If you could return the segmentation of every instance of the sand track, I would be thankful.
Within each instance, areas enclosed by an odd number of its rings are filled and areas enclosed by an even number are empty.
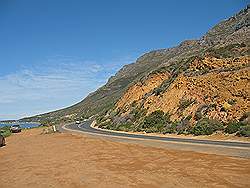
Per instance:
[[[33,129],[12,136],[7,139],[7,146],[0,149],[0,188],[19,187],[92,187],[112,187],[116,188],[123,187],[141,187],[145,188],[164,187],[249,187],[250,183],[250,159],[237,158],[183,151],[171,150],[144,146],[128,143],[123,143],[77,134],[61,133],[42,135],[42,129]]]

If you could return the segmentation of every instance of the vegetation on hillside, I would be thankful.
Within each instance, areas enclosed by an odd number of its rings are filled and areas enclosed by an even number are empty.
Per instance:
[[[249,136],[249,110],[247,106],[249,99],[248,85],[249,81],[249,23],[248,19],[249,15],[249,6],[232,17],[219,23],[210,30],[199,40],[188,40],[175,47],[167,49],[155,50],[145,54],[136,60],[136,62],[125,66],[103,86],[79,103],[68,108],[45,114],[23,119],[25,121],[39,121],[48,124],[53,124],[78,120],[82,120],[93,116],[97,119],[99,127],[107,129],[126,131],[135,131],[203,135],[208,135],[218,131],[228,134],[234,134],[240,136]]]
[[[121,131],[144,132],[150,133],[177,134],[192,134],[197,136],[200,135],[210,135],[216,132],[223,132],[227,134],[235,134],[239,136],[243,136],[250,137],[250,127],[249,123],[244,120],[250,117],[245,118],[240,121],[236,121],[225,124],[215,119],[211,119],[204,117],[198,120],[194,126],[191,125],[191,120],[192,116],[188,116],[184,118],[179,121],[170,121],[170,115],[160,110],[157,110],[146,116],[145,116],[141,122],[137,124],[133,124],[131,121],[115,122],[109,119],[104,122],[100,121],[98,123],[99,128],[109,129],[114,130]]]

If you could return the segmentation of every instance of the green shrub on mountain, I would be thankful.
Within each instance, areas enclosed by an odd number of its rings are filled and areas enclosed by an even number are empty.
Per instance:
[[[190,123],[190,116],[186,116],[188,117],[184,118],[177,124],[176,129],[176,133],[179,134],[189,134],[190,130],[191,132],[192,127]]]
[[[161,110],[158,110],[153,112],[147,116],[146,117],[144,120],[143,124],[143,128],[148,128],[158,124],[163,125],[169,121],[169,119],[168,115],[164,115],[166,114]]]
[[[181,99],[179,103],[179,110],[182,111],[184,110],[191,105],[197,102],[196,101],[195,99]]]
[[[239,132],[236,134],[239,136],[250,137],[250,125],[246,125],[246,126],[241,127]]]
[[[246,125],[242,122],[233,121],[235,122],[230,122],[225,129],[225,132],[229,134],[231,134],[235,133],[241,129],[241,127],[245,126]]]
[[[176,122],[166,124],[162,133],[165,134],[171,134],[176,133],[176,128],[179,122],[178,121],[174,121]]]
[[[144,108],[137,107],[133,107],[132,111],[129,113],[133,115],[136,120],[140,119],[140,118],[145,116],[147,112],[148,111]]]
[[[169,114],[165,114],[163,111],[159,110],[153,112],[152,113],[145,117],[143,123],[142,121],[141,127],[144,131],[149,132],[162,132],[164,128],[167,123],[170,123],[170,118]]]
[[[200,106],[199,107],[195,113],[194,118],[194,119],[198,121],[199,120],[206,116],[209,111],[216,109],[216,104],[212,103],[210,104],[204,104]]]
[[[125,124],[116,125],[114,129],[114,130],[121,131],[126,131],[126,132],[130,131],[134,131],[135,129],[133,124],[131,123],[123,123]]]
[[[222,123],[218,121],[213,119],[204,118],[200,120],[196,123],[196,125],[192,128],[193,129],[189,132],[197,136],[198,135],[210,135],[214,133],[216,131],[221,130],[223,129],[223,125]]]

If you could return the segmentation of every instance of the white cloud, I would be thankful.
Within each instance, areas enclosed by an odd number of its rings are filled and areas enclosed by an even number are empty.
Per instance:
[[[52,58],[51,58],[46,62],[40,63],[30,67],[23,67],[23,69],[11,74],[0,77],[0,119],[19,118],[25,116],[46,112],[67,106],[68,106],[81,100],[90,92],[95,90],[106,82],[107,79],[113,74],[123,65],[132,62],[128,59],[115,61],[101,64],[91,61],[85,61],[71,57],[57,56]]]

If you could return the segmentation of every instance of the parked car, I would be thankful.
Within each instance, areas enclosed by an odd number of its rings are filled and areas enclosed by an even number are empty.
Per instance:
[[[10,131],[13,133],[17,133],[22,131],[20,130],[22,130],[20,125],[13,125],[10,127]]]
[[[0,147],[5,146],[5,139],[3,135],[2,135],[0,131]]]
[[[78,124],[82,123],[79,121],[74,122],[77,124]]]

